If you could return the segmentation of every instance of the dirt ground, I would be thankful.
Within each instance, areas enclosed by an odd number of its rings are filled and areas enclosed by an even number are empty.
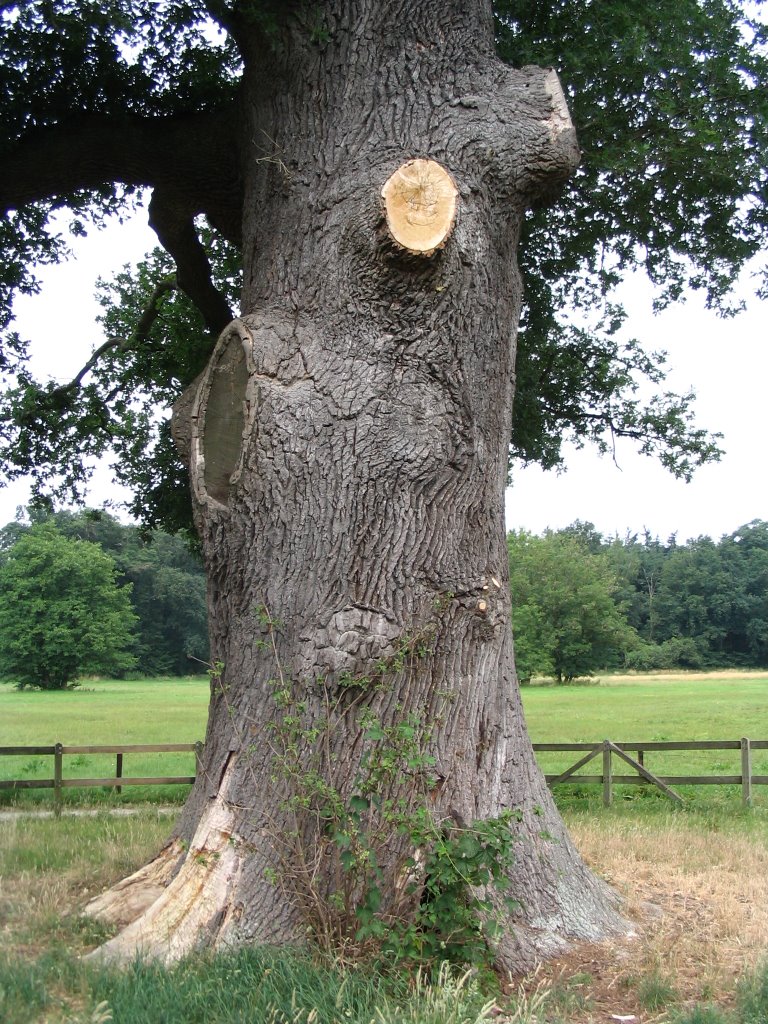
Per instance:
[[[628,1024],[659,1024],[675,1011],[695,1003],[714,1002],[727,1007],[733,1000],[735,982],[744,971],[768,958],[768,845],[748,835],[717,835],[673,820],[665,825],[595,819],[570,824],[571,833],[588,863],[620,893],[633,930],[626,939],[598,945],[584,945],[547,964],[521,982],[523,996],[531,1003],[546,993],[548,1009],[558,1005],[565,1020],[593,1024],[611,1021]]]

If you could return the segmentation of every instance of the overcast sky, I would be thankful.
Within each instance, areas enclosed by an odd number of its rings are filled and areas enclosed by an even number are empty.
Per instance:
[[[723,433],[726,453],[720,463],[698,470],[690,485],[676,480],[653,460],[636,454],[631,443],[618,442],[615,462],[609,457],[598,457],[592,449],[568,452],[566,473],[543,472],[535,467],[515,470],[506,503],[508,527],[534,531],[563,527],[577,519],[594,523],[604,534],[650,531],[664,539],[674,532],[680,541],[706,533],[716,538],[755,518],[768,519],[768,461],[764,452],[768,414],[768,303],[755,300],[746,286],[747,311],[726,321],[707,311],[696,296],[655,317],[651,312],[652,293],[639,278],[629,282],[622,295],[630,314],[625,334],[638,338],[648,349],[667,349],[671,368],[668,389],[682,392],[693,386],[698,395],[697,415],[700,425]],[[63,382],[73,376],[103,338],[94,318],[99,310],[92,296],[97,275],[108,277],[126,263],[135,261],[156,244],[142,214],[128,223],[73,241],[76,259],[40,272],[44,287],[38,296],[18,299],[16,329],[33,342],[34,369]],[[13,519],[16,507],[27,503],[29,487],[17,482],[0,490],[0,524]],[[89,499],[94,506],[119,497],[106,472],[100,472]]]
[[[639,455],[631,441],[618,440],[615,463],[610,456],[598,457],[592,448],[568,453],[566,473],[544,472],[534,466],[513,472],[514,487],[507,492],[507,525],[539,532],[546,527],[559,528],[579,519],[593,522],[603,534],[650,531],[664,540],[674,532],[680,541],[705,534],[717,538],[754,519],[768,519],[768,461],[765,450],[768,433],[768,303],[758,301],[747,281],[742,291],[747,310],[731,319],[724,319],[705,309],[702,297],[695,295],[658,315],[652,315],[652,289],[639,276],[621,290],[629,315],[625,335],[638,338],[647,350],[667,350],[671,369],[665,388],[677,392],[695,389],[697,424],[722,434],[725,453],[720,462],[698,469],[689,485],[678,480],[651,458]]]

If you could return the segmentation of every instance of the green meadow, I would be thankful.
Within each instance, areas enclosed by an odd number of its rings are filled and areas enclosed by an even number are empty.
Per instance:
[[[598,742],[606,738],[619,742],[654,740],[768,739],[768,673],[725,673],[636,676],[606,676],[571,685],[534,684],[523,688],[523,702],[530,735],[534,742]],[[72,745],[124,743],[192,743],[205,737],[209,684],[207,677],[130,680],[87,680],[77,690],[58,692],[18,692],[9,685],[0,685],[0,746],[62,743]],[[661,774],[740,774],[739,751],[647,753],[646,767]],[[193,754],[164,753],[125,756],[123,774],[136,777],[187,775],[194,773]],[[52,758],[41,755],[0,758],[0,779],[43,779],[53,777]],[[64,764],[64,777],[108,777],[114,774],[114,755],[67,755]],[[186,794],[186,787],[125,787],[120,801],[179,802]],[[562,771],[581,755],[565,753],[539,754],[540,764],[546,772]],[[738,792],[717,787],[690,787],[685,794],[700,799],[738,799]],[[49,789],[0,794],[2,801],[49,801],[53,795]],[[64,791],[67,801],[112,799],[111,790]],[[755,774],[768,774],[768,752],[755,751],[752,764]],[[756,788],[756,801],[768,803],[768,787]],[[563,787],[562,798],[570,800],[579,787]],[[599,787],[590,787],[589,799],[599,799]]]
[[[738,740],[745,735],[754,740],[768,740],[768,673],[726,673],[599,677],[582,684],[561,686],[542,684],[522,688],[525,713],[533,742],[598,742],[606,738],[620,744],[636,741],[675,741]],[[650,771],[663,775],[740,775],[740,750],[712,751],[646,752],[645,765]],[[697,803],[739,799],[738,787],[684,787],[682,796]],[[539,765],[548,773],[563,771],[581,757],[579,753],[539,752]],[[768,749],[753,752],[753,773],[768,775]],[[655,794],[635,786],[619,788],[626,800]],[[579,787],[570,785],[561,788],[558,799],[571,799],[579,793]],[[755,801],[768,806],[768,787],[755,787]],[[599,801],[601,795],[597,786],[581,787],[581,795]],[[583,773],[601,774],[599,759],[582,769]],[[615,773],[632,774],[619,763],[614,766]]]
[[[580,742],[609,738],[613,740],[684,740],[735,739],[745,736],[768,739],[768,672],[717,673],[599,676],[579,684],[557,685],[543,683],[522,688],[526,717],[534,742]]]
[[[208,705],[209,679],[205,677],[128,680],[86,680],[78,689],[63,691],[17,691],[10,685],[0,685],[0,746],[23,745],[84,745],[194,743],[204,739]],[[148,777],[189,776],[195,774],[193,753],[125,754],[123,776]],[[48,779],[53,777],[53,758],[42,754],[19,757],[0,756],[0,779]],[[115,755],[79,754],[64,757],[64,778],[105,778],[115,775]],[[122,803],[139,801],[180,802],[189,790],[186,786],[146,787],[125,786],[120,799]],[[0,802],[52,801],[52,790],[0,791]],[[65,801],[100,801],[113,798],[110,790],[64,790]]]

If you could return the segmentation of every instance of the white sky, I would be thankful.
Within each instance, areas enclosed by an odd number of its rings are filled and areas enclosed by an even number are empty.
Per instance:
[[[690,484],[677,480],[654,459],[639,455],[633,443],[619,438],[615,464],[611,456],[599,457],[593,449],[569,450],[566,473],[559,474],[530,467],[513,472],[514,487],[506,493],[507,527],[540,532],[546,527],[561,528],[576,520],[592,521],[603,534],[649,531],[664,540],[674,532],[680,541],[706,534],[717,538],[754,519],[768,519],[768,463],[765,452],[768,417],[768,302],[757,300],[747,282],[741,293],[746,303],[745,312],[726,320],[707,310],[701,297],[695,294],[656,316],[651,312],[652,290],[644,279],[638,277],[623,287],[620,294],[630,315],[624,333],[639,340],[647,350],[667,350],[670,370],[664,389],[682,394],[692,387],[698,396],[695,405],[697,425],[725,435],[719,445],[726,450],[720,462],[697,469]]]
[[[768,368],[768,303],[756,301],[745,287],[748,310],[731,320],[718,319],[696,296],[655,317],[651,312],[651,290],[638,278],[623,288],[622,297],[630,313],[625,334],[638,338],[647,349],[669,351],[668,390],[682,392],[692,386],[697,393],[697,419],[701,426],[723,432],[726,453],[720,463],[699,470],[689,485],[676,480],[651,459],[637,455],[628,441],[617,443],[617,466],[610,457],[599,458],[591,449],[569,452],[566,473],[544,472],[535,467],[514,470],[514,487],[507,492],[507,527],[538,531],[566,526],[577,519],[593,522],[604,534],[648,531],[664,539],[676,532],[680,541],[706,533],[716,538],[755,518],[768,519],[768,463],[764,454]],[[130,222],[72,241],[76,259],[40,272],[44,287],[38,296],[17,300],[15,329],[33,342],[34,368],[63,382],[72,377],[103,338],[95,319],[98,308],[92,297],[97,276],[109,277],[126,263],[136,261],[157,243],[141,214]],[[28,501],[29,487],[19,481],[0,490],[0,526],[14,518],[16,507]],[[88,501],[93,505],[121,497],[104,470],[96,478]]]

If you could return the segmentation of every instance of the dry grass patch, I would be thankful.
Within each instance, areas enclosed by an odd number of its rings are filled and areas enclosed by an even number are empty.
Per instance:
[[[750,967],[768,959],[768,831],[762,814],[714,814],[706,822],[701,815],[634,806],[599,812],[566,811],[566,817],[575,840],[588,862],[624,896],[628,916],[636,923],[636,936],[623,941],[579,948],[566,957],[547,964],[528,980],[512,1014],[499,1019],[554,1024],[605,1024],[615,1017],[634,1015],[634,1024],[661,1024],[669,1014],[695,1002],[715,1001],[727,1006],[732,1001],[735,981]],[[100,925],[77,914],[86,900],[155,855],[170,830],[172,820],[149,811],[134,818],[98,817],[54,820],[6,819],[0,828],[0,949],[10,958],[4,982],[10,1021],[26,1022],[87,1020],[93,1008],[108,997],[113,1008],[125,997],[118,974],[97,991],[76,957],[106,937]],[[232,966],[209,961],[198,965],[207,982],[161,972],[148,979],[174,1007],[191,998],[191,988],[200,987],[198,1002],[214,1000],[231,983],[207,978],[212,970],[232,974]],[[116,1011],[117,1019],[142,1020],[141,1012]],[[199,1019],[185,1010],[167,1020]],[[254,982],[249,981],[242,999],[251,1000]],[[0,1021],[4,1017],[0,990]]]
[[[171,829],[172,818],[148,811],[133,818],[114,819],[105,814],[86,819],[50,819],[10,818],[3,820],[0,829],[0,938],[3,948],[30,957],[57,944],[79,953],[103,939],[103,926],[79,916],[79,910],[88,898],[110,885],[155,854]]]
[[[613,1015],[634,1015],[638,1021],[666,1021],[665,1007],[681,1007],[710,1000],[727,1006],[732,1002],[735,982],[746,970],[768,960],[768,842],[764,835],[711,831],[698,822],[673,814],[647,820],[609,815],[572,816],[569,821],[571,835],[588,863],[623,895],[626,915],[635,923],[635,934],[623,942],[583,947],[538,971],[535,985],[545,979],[555,998],[563,1002],[568,1021],[605,1021]]]
[[[661,670],[649,672],[641,672],[625,673],[617,675],[603,674],[594,681],[608,683],[612,685],[631,684],[639,682],[687,682],[721,680],[740,680],[763,679],[767,676],[765,670],[759,669],[720,669],[707,671],[671,671]]]

